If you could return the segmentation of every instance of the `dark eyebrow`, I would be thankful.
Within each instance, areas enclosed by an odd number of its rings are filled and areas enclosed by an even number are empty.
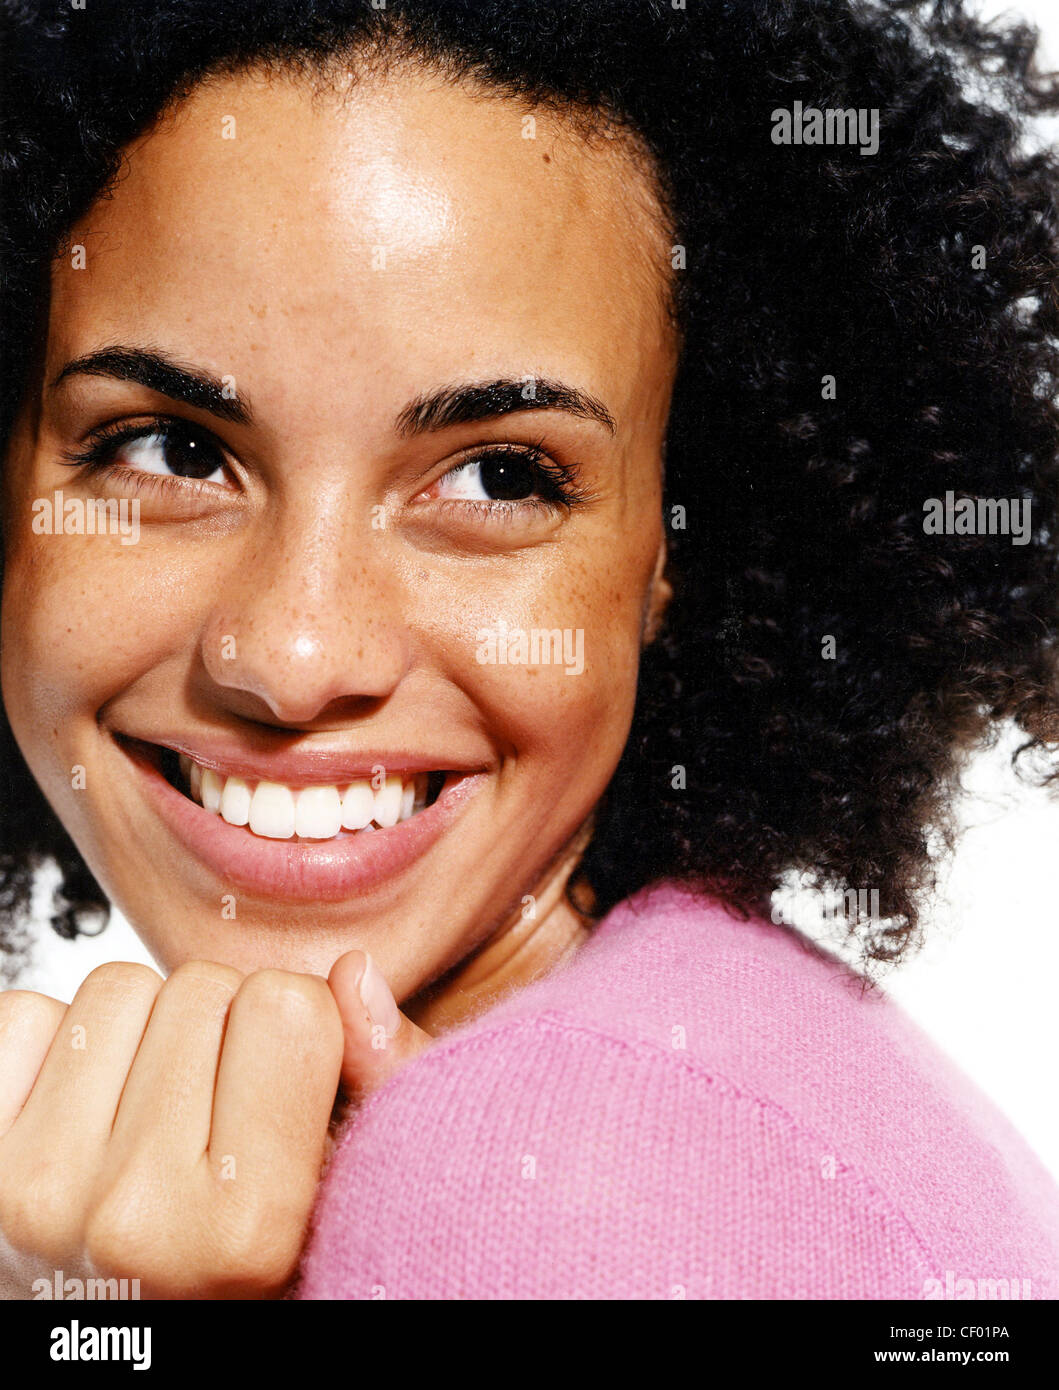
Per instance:
[[[604,404],[586,393],[554,381],[533,379],[531,391],[527,379],[500,379],[491,382],[448,387],[413,401],[396,419],[397,433],[414,435],[524,411],[558,410],[600,422],[613,434],[616,430],[614,419]],[[181,365],[163,353],[117,345],[70,360],[51,383],[53,388],[73,374],[105,376],[135,383],[239,425],[253,421],[248,401],[226,395],[223,382],[202,370]]]
[[[109,377],[132,382],[236,424],[249,424],[253,418],[247,400],[226,393],[225,383],[206,372],[181,365],[163,353],[115,345],[69,361],[51,383],[52,389],[72,375],[79,374]]]
[[[491,382],[447,387],[412,402],[396,419],[397,433],[411,435],[443,429],[452,425],[475,422],[517,412],[539,410],[557,410],[598,421],[613,435],[617,429],[613,417],[600,401],[581,391],[554,381],[526,378],[496,380]]]

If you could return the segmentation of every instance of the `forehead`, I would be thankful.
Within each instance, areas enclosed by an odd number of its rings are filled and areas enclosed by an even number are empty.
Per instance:
[[[156,344],[221,371],[253,372],[256,389],[288,389],[308,376],[319,388],[347,386],[351,365],[380,375],[448,378],[458,371],[544,370],[559,361],[618,398],[642,375],[657,375],[671,348],[665,296],[669,241],[646,174],[623,138],[584,139],[564,119],[415,70],[332,88],[285,77],[245,74],[203,84],[131,147],[119,181],[74,230],[73,241],[87,248],[83,271],[56,266],[48,358],[58,359],[113,341]]]

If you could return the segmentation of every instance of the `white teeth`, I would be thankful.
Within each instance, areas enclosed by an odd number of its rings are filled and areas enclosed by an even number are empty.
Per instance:
[[[337,789],[333,786],[307,788],[299,792],[296,800],[295,821],[295,834],[302,837],[324,839],[335,837],[341,827],[342,813],[342,802]]]
[[[333,785],[294,789],[280,783],[265,781],[254,784],[239,776],[226,777],[180,753],[179,767],[192,799],[233,826],[248,827],[254,834],[273,839],[332,839],[343,830],[365,833],[378,828],[391,828],[425,808],[429,782],[429,773],[389,777],[376,793],[367,779],[359,779],[345,786],[344,791]]]
[[[295,803],[292,791],[285,785],[264,781],[259,783],[253,794],[250,810],[249,826],[254,833],[265,837],[280,839],[291,838],[295,832]]]
[[[252,800],[252,791],[249,785],[244,779],[237,777],[229,777],[226,781],[220,804],[220,812],[223,819],[228,823],[235,826],[245,826],[249,823]]]
[[[203,769],[201,779],[201,797],[204,808],[211,813],[219,813],[223,790],[223,780],[213,769]]]
[[[342,800],[341,815],[342,828],[352,831],[364,829],[370,824],[374,816],[375,804],[375,797],[369,781],[359,780],[349,785]]]
[[[375,804],[374,819],[379,828],[389,828],[395,826],[400,818],[403,787],[401,777],[387,777],[383,786],[375,793]]]

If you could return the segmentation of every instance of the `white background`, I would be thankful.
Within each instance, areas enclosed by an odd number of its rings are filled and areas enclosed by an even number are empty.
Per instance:
[[[1059,1179],[1059,1092],[1054,1075],[1059,1051],[1059,913],[1055,898],[1059,849],[1059,790],[1050,796],[1018,781],[1010,767],[1010,752],[1018,741],[1009,736],[994,748],[975,755],[968,768],[958,812],[965,829],[951,867],[946,894],[929,916],[926,948],[887,979],[884,985],[1007,1113]],[[19,983],[69,1000],[85,975],[97,964],[109,959],[151,960],[125,921],[116,912],[109,927],[96,939],[67,943],[43,927],[32,968]],[[1044,36],[1044,54],[1049,66],[1059,65],[1059,7],[1054,0],[1025,0],[1014,7],[990,4],[987,13],[1017,13],[1038,24]],[[1045,136],[1054,140],[1059,124],[1050,121]]]

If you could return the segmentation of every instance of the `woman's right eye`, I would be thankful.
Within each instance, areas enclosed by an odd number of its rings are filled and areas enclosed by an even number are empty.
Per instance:
[[[214,482],[224,482],[224,461],[219,450],[202,437],[180,431],[167,429],[153,432],[130,441],[114,452],[113,460],[149,473],[174,475],[191,479]]]

